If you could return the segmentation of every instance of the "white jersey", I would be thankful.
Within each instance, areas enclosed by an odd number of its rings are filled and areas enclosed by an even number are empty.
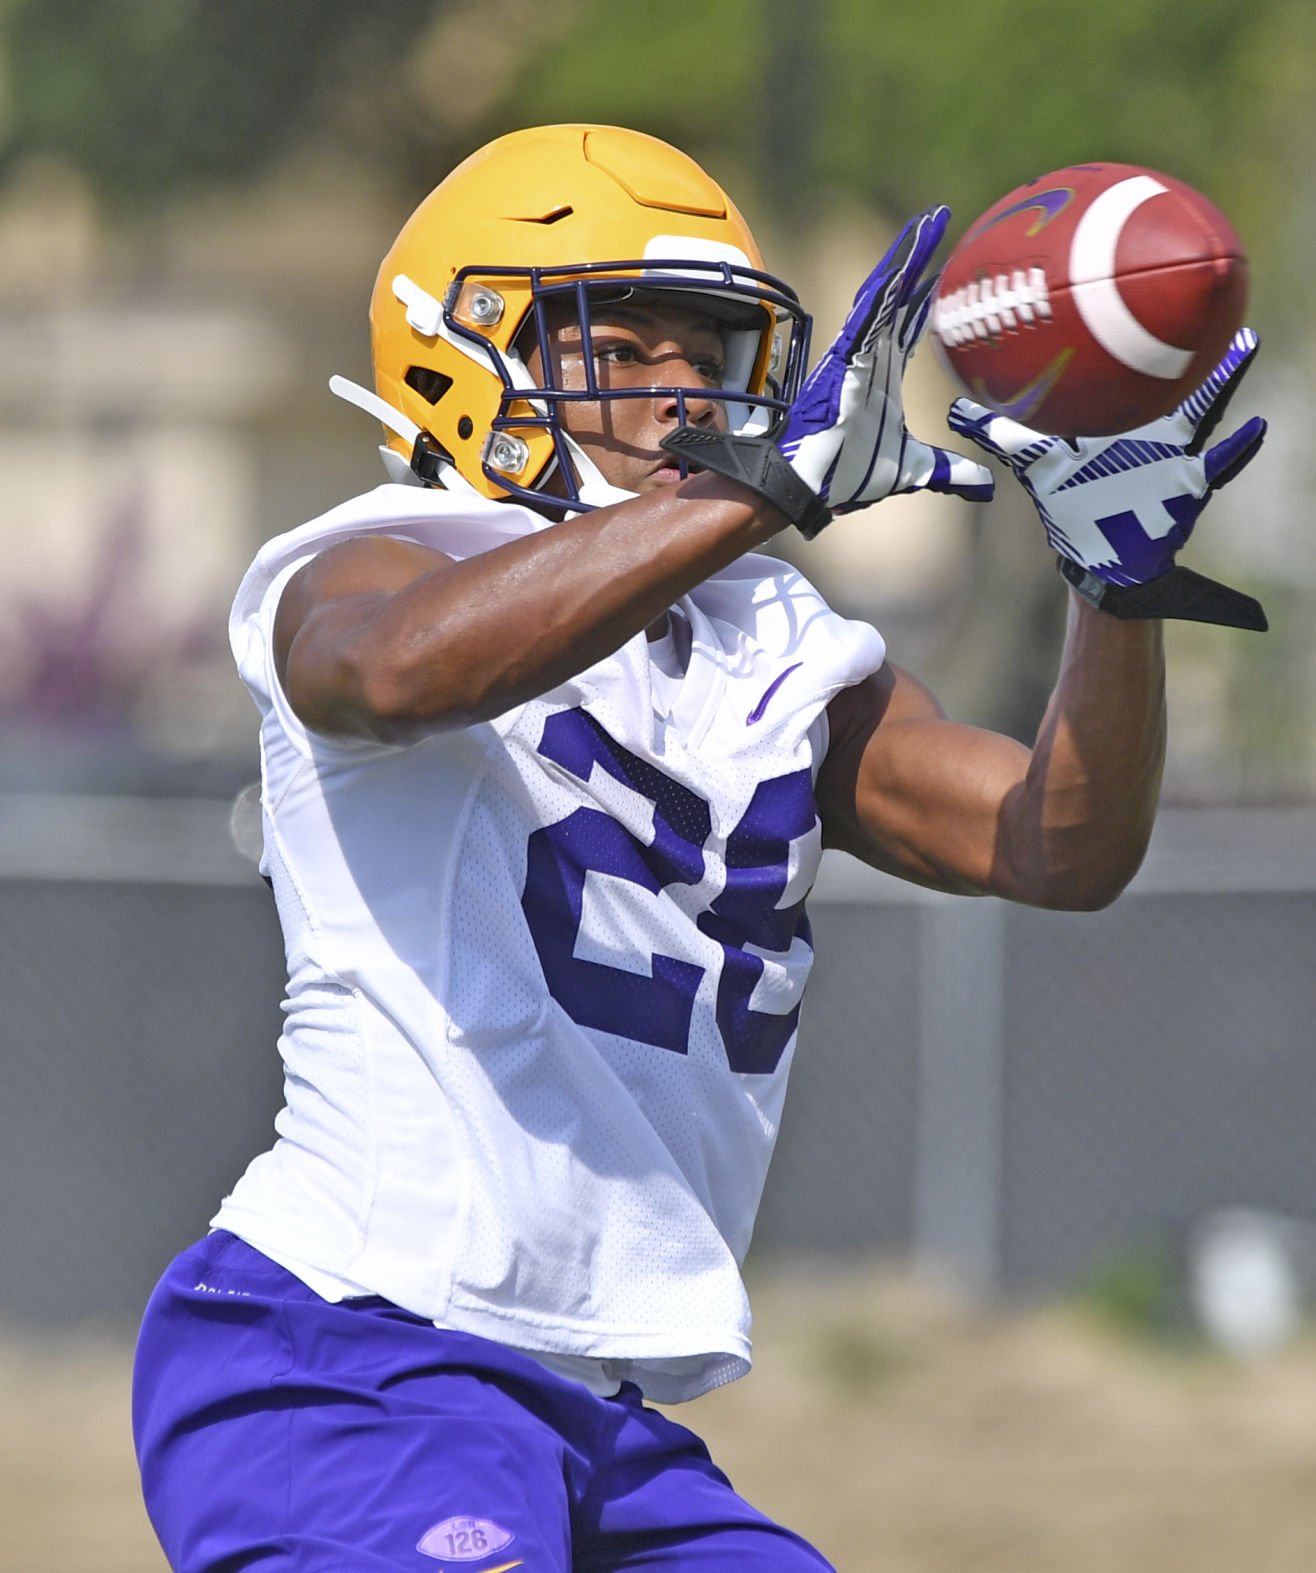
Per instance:
[[[661,1403],[689,1398],[749,1368],[748,1309],[740,1273],[777,1130],[811,951],[804,901],[820,857],[813,789],[829,698],[882,664],[883,642],[871,627],[839,618],[796,571],[752,554],[700,586],[674,608],[680,664],[661,675],[643,633],[574,679],[490,722],[398,747],[322,738],[300,725],[278,687],[271,650],[274,610],[287,579],[318,550],[349,536],[386,533],[466,558],[547,523],[519,507],[390,484],[266,545],[238,591],[230,631],[238,666],[261,711],[265,874],[271,879],[286,940],[289,980],[282,1039],[286,1095],[274,1148],[254,1161],[215,1219],[329,1297],[374,1293],[441,1324],[553,1358],[596,1360]]]

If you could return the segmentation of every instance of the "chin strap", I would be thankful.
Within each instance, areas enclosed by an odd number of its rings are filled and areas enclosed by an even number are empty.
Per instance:
[[[369,414],[410,445],[414,445],[422,429],[401,412],[373,392],[335,373],[329,379],[328,385],[331,393]]]
[[[1083,599],[1093,606],[1120,619],[1168,619],[1192,621],[1256,631],[1267,631],[1269,626],[1265,612],[1256,599],[1180,565],[1151,580],[1127,586],[1114,586],[1065,556],[1057,557],[1058,571]]]
[[[419,483],[473,496],[483,496],[458,471],[446,451],[430,435],[405,415],[373,392],[335,373],[329,380],[329,389],[338,397],[369,414],[412,446],[410,461],[386,447],[380,449],[389,478],[398,484]]]

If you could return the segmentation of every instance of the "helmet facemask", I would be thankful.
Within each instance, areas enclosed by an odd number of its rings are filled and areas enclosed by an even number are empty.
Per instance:
[[[577,512],[631,495],[608,482],[570,434],[572,405],[604,405],[614,400],[669,398],[684,424],[686,400],[694,397],[725,405],[725,430],[764,435],[776,429],[798,390],[807,360],[809,320],[792,291],[773,277],[723,263],[685,260],[605,262],[559,269],[464,268],[458,273],[443,302],[443,337],[483,360],[502,386],[480,459],[483,476],[507,495],[556,512]],[[720,387],[694,387],[658,384],[621,388],[601,387],[592,356],[582,354],[583,386],[563,387],[552,342],[555,325],[567,319],[580,323],[582,346],[588,346],[599,308],[630,302],[674,305],[713,320],[724,348],[725,370]],[[529,301],[505,349],[484,331],[477,317],[493,318],[506,311],[509,298]],[[530,373],[532,358],[541,370],[537,378]]]

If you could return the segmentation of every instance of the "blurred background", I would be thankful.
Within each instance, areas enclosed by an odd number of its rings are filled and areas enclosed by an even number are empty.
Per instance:
[[[813,905],[820,957],[783,1135],[750,1265],[758,1297],[759,1372],[690,1412],[747,1493],[812,1536],[844,1568],[899,1573],[1224,1569],[1245,1555],[1271,1573],[1312,1567],[1316,1363],[1306,1326],[1316,1272],[1313,1022],[1316,1007],[1316,534],[1310,527],[1316,388],[1316,12],[1307,0],[1106,0],[1103,5],[872,0],[371,0],[0,0],[0,1042],[0,1569],[36,1573],[160,1568],[132,1474],[125,1396],[133,1326],[155,1277],[273,1131],[282,952],[271,904],[248,856],[256,713],[231,668],[224,625],[233,590],[260,541],[383,479],[372,422],[328,395],[330,373],[369,382],[366,305],[379,260],[408,211],[455,162],[502,130],[560,119],[626,123],[683,146],[735,195],[775,272],[796,282],[826,343],[860,281],[909,211],[948,201],[955,235],[1020,181],[1078,160],[1142,163],[1196,184],[1231,216],[1249,252],[1262,354],[1238,405],[1271,421],[1263,457],[1203,517],[1191,564],[1261,597],[1270,634],[1170,625],[1171,739],[1163,815],[1145,870],[1112,910],[1072,917],[934,899],[843,863],[827,864]],[[989,508],[900,498],[790,553],[844,611],[871,619],[956,716],[1030,740],[1054,675],[1065,601],[1030,509],[1006,486]],[[911,368],[911,426],[937,443],[953,390],[928,348]]]

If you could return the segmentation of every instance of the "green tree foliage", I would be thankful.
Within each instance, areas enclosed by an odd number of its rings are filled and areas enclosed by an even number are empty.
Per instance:
[[[646,5],[587,0],[574,27],[552,52],[527,60],[508,97],[517,122],[527,124],[556,120],[585,120],[636,126],[692,150],[714,148],[738,158],[752,158],[752,142],[767,121],[761,90],[774,48],[773,14],[784,10],[781,0],[723,0],[701,4],[693,0],[667,0],[660,11]],[[796,7],[802,16],[812,8],[802,4]]]
[[[1257,260],[1285,255],[1293,239],[1294,193],[1310,185],[1314,134],[1309,106],[1316,75],[1316,7],[1303,0],[1104,0],[1094,7],[1055,0],[927,0],[917,7],[902,0],[667,0],[659,17],[647,6],[590,0],[574,30],[553,55],[528,62],[511,98],[528,120],[571,117],[628,120],[700,152],[721,171],[744,166],[755,179],[750,198],[800,218],[828,194],[845,194],[898,216],[938,199],[950,203],[960,230],[993,200],[1023,180],[1075,161],[1118,160],[1164,169],[1203,189],[1233,216]]]
[[[797,219],[833,193],[900,215],[933,199],[950,202],[960,226],[1017,182],[1069,162],[1100,158],[1150,164],[1199,185],[1234,215],[1254,251],[1281,253],[1292,240],[1291,191],[1312,164],[1310,97],[1316,74],[1316,7],[1307,0],[1112,0],[1081,6],[1061,0],[722,0],[666,0],[660,10],[634,0],[558,0],[556,32],[530,40],[467,126],[444,126],[432,111],[461,83],[490,72],[488,30],[515,22],[510,0],[113,0],[7,0],[0,13],[9,127],[0,162],[38,149],[62,154],[84,170],[110,204],[152,204],[197,184],[250,181],[305,141],[318,138],[372,164],[408,198],[450,160],[499,130],[549,120],[603,120],[639,126],[690,149],[758,210]],[[460,53],[430,49],[429,80],[416,67],[447,21],[470,14]]]
[[[336,106],[356,81],[367,80],[381,97],[387,88],[387,54],[429,18],[431,8],[411,0],[312,0],[117,0],[102,5],[82,0],[11,0],[1,17],[9,126],[0,159],[5,164],[33,151],[63,155],[86,174],[110,205],[140,209],[200,185],[255,179],[316,125],[333,122]]]
[[[833,103],[825,176],[905,205],[938,187],[965,213],[1023,180],[1071,162],[1117,160],[1163,167],[1201,186],[1213,185],[1232,136],[1233,58],[1246,9],[1233,0],[1112,0],[1080,8],[1047,0],[1012,0],[1007,4],[936,3],[920,8],[836,0],[828,9],[833,57],[850,62]],[[868,149],[890,150],[888,157],[872,160]]]

